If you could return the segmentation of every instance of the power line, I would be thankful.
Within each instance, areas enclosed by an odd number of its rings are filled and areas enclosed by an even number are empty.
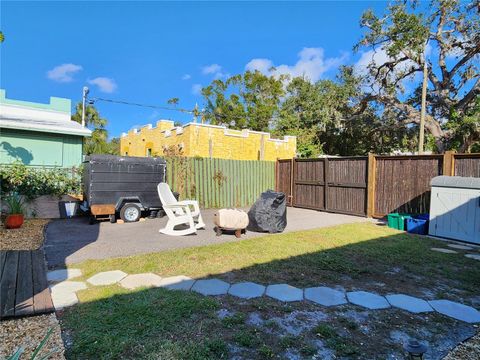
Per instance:
[[[108,99],[96,97],[89,100],[89,103],[92,104],[98,101],[121,104],[126,105],[130,105],[134,106],[150,108],[162,110],[172,111],[176,111],[184,113],[194,114],[195,112],[194,110],[190,110],[181,108],[174,108],[163,106],[144,104],[119,100]]]

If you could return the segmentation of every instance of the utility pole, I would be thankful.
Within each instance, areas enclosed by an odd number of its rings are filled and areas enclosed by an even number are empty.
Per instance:
[[[83,88],[82,97],[82,126],[85,127],[85,117],[86,103],[86,99],[89,92],[89,91],[88,87],[84,86]]]
[[[194,108],[193,111],[193,122],[196,123],[197,123],[197,118],[199,114],[198,108],[198,104],[196,103]]]
[[[428,70],[427,65],[427,61],[425,52],[424,51],[423,72],[423,82],[422,86],[421,105],[420,124],[419,143],[418,152],[420,155],[424,153],[424,130],[425,125],[426,103],[426,97],[428,76],[427,72]]]

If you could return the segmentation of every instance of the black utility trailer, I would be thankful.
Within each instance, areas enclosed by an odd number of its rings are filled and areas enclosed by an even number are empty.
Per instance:
[[[124,222],[138,221],[141,216],[142,211],[159,211],[162,207],[157,191],[157,184],[166,180],[166,162],[163,158],[118,156],[112,155],[90,155],[84,160],[83,183],[84,205],[90,209],[92,216],[92,222],[97,218],[108,217],[111,222],[115,222],[117,213]]]

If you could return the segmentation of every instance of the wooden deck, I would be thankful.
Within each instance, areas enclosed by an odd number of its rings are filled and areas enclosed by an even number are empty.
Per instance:
[[[46,276],[46,270],[43,250],[37,250],[33,251],[0,251],[0,319],[53,312],[54,309]]]

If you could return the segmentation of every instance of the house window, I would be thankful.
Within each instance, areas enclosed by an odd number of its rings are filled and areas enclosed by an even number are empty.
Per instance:
[[[147,148],[146,155],[148,157],[152,157],[152,150],[151,148]]]

